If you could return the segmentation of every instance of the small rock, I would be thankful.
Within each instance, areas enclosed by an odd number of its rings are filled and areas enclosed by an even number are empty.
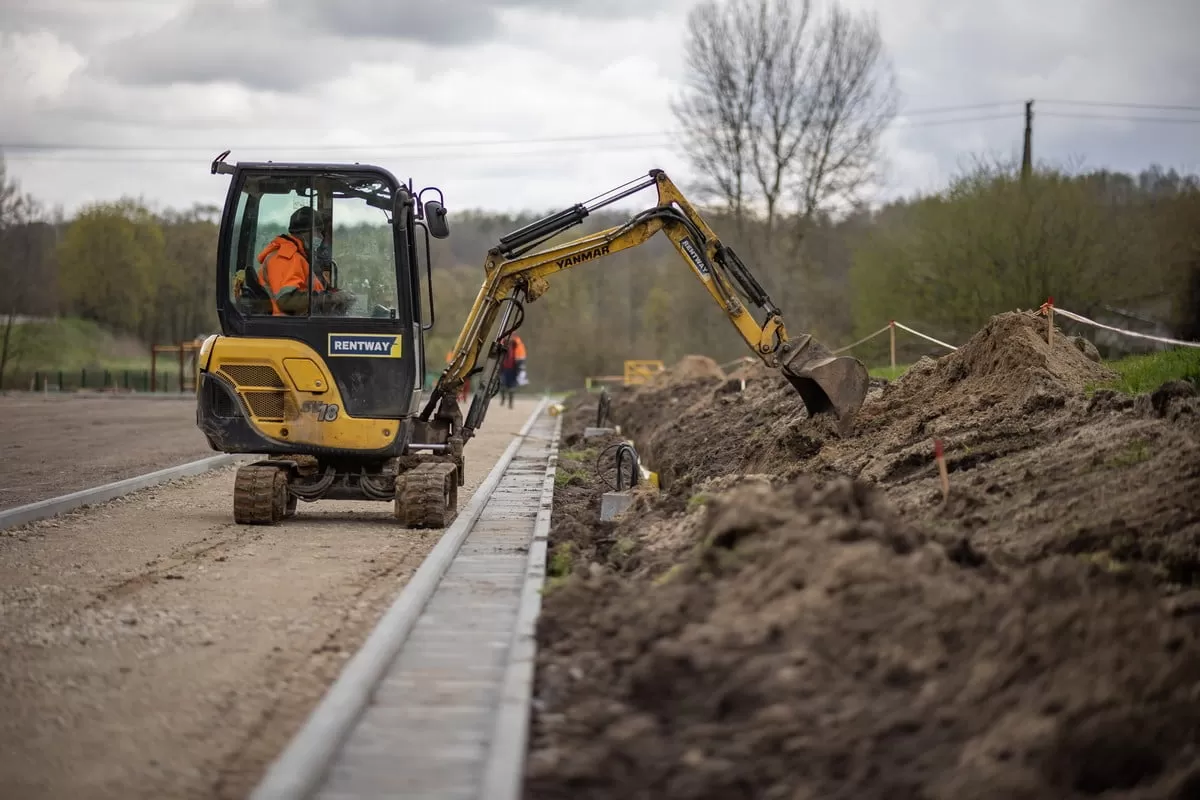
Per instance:
[[[1099,364],[1102,360],[1101,355],[1095,345],[1085,338],[1081,336],[1074,336],[1073,341],[1076,348],[1088,359]]]

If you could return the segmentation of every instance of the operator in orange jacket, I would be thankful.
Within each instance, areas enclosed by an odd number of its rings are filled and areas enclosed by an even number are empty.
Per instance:
[[[302,206],[293,213],[289,221],[288,233],[278,235],[258,254],[257,259],[262,266],[260,273],[260,282],[270,292],[272,313],[276,315],[303,313],[308,310],[307,292],[309,287],[310,255],[314,252],[312,239],[314,230],[319,228],[316,212],[311,207]],[[325,292],[325,285],[319,275],[312,275],[312,292],[317,293]]]

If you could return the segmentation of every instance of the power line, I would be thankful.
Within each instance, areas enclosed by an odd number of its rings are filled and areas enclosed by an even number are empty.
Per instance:
[[[897,116],[902,117],[947,113],[975,110],[981,110],[1004,107],[1019,107],[1023,101],[1014,100],[1012,101],[1005,101],[963,105],[910,109],[898,112]]]
[[[934,120],[923,120],[915,122],[896,124],[895,127],[906,128],[916,128],[931,127],[952,124],[957,124],[998,120],[1013,120],[1019,118],[1019,112],[1015,109],[1009,113],[957,118]]]
[[[1084,119],[1117,121],[1163,123],[1172,124],[1200,124],[1200,118],[1188,118],[1166,117],[1118,115],[1095,114],[1064,112],[1052,112],[1038,112],[1039,119],[1045,117],[1068,119]]]
[[[676,135],[673,131],[660,130],[635,133],[591,134],[585,135],[453,141],[422,141],[340,145],[336,144],[282,145],[275,144],[199,145],[152,145],[60,143],[42,143],[26,142],[0,143],[1,150],[121,152],[209,152],[222,149],[279,152],[383,151],[422,148],[446,149],[570,142],[591,142],[640,139]],[[1012,104],[997,102],[910,110],[897,115],[903,117],[994,108]],[[928,124],[950,124],[956,120],[934,121]],[[963,122],[976,121],[964,118]]]
[[[40,144],[27,142],[0,144],[0,152],[15,150],[4,154],[8,160],[83,163],[106,161],[117,163],[190,163],[184,153],[213,153],[221,149],[283,153],[347,152],[400,153],[405,161],[426,161],[446,158],[465,159],[505,157],[547,157],[602,152],[618,152],[670,146],[678,133],[673,131],[648,131],[644,132],[450,141],[423,141],[345,145],[322,144],[304,145],[266,145],[230,147],[226,145],[154,145],[58,143]],[[890,126],[905,129],[965,124],[1017,119],[1023,103],[994,102],[913,109],[899,113]],[[1038,118],[1049,118],[1200,125],[1200,118],[1109,114],[1056,111],[1037,111]],[[1145,104],[1124,104],[1096,101],[1036,101],[1047,104],[1068,104],[1110,107],[1134,107],[1169,110],[1190,110],[1194,107]],[[912,117],[999,108],[1015,105],[1012,112],[933,119],[908,119]],[[585,148],[541,148],[477,152],[483,149],[527,145],[564,143],[593,144]],[[128,157],[124,158],[98,155],[111,152],[159,153],[161,158]],[[476,152],[454,152],[468,147]],[[599,147],[594,143],[609,143]]]
[[[1058,105],[1094,107],[1131,108],[1150,110],[1179,111],[1200,112],[1200,106],[1168,105],[1137,103],[1122,103],[1106,101],[1083,101],[1061,100],[1040,100],[1039,103]]]

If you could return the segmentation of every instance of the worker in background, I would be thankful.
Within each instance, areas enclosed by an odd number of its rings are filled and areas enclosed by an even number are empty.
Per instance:
[[[310,258],[314,230],[317,226],[316,212],[310,207],[304,206],[297,209],[291,216],[287,233],[278,235],[258,254],[257,259],[262,266],[260,272],[260,281],[271,295],[272,314],[277,315],[303,313],[308,311],[307,293],[309,288]],[[312,280],[312,292],[323,292],[326,286],[319,276],[313,275]]]
[[[508,408],[513,408],[515,389],[523,383],[526,355],[526,348],[520,337],[514,333],[504,338],[501,343],[505,348],[505,352],[501,362],[501,404],[504,405],[506,396]]]

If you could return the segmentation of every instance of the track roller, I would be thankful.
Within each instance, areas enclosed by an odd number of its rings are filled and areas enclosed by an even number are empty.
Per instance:
[[[458,468],[454,463],[442,462],[426,462],[398,475],[396,481],[394,505],[394,515],[406,528],[421,529],[447,528],[457,515]]]
[[[264,465],[244,465],[236,471],[234,494],[234,519],[239,524],[276,524],[291,510],[294,514],[294,498],[289,497],[287,471],[281,467]]]

